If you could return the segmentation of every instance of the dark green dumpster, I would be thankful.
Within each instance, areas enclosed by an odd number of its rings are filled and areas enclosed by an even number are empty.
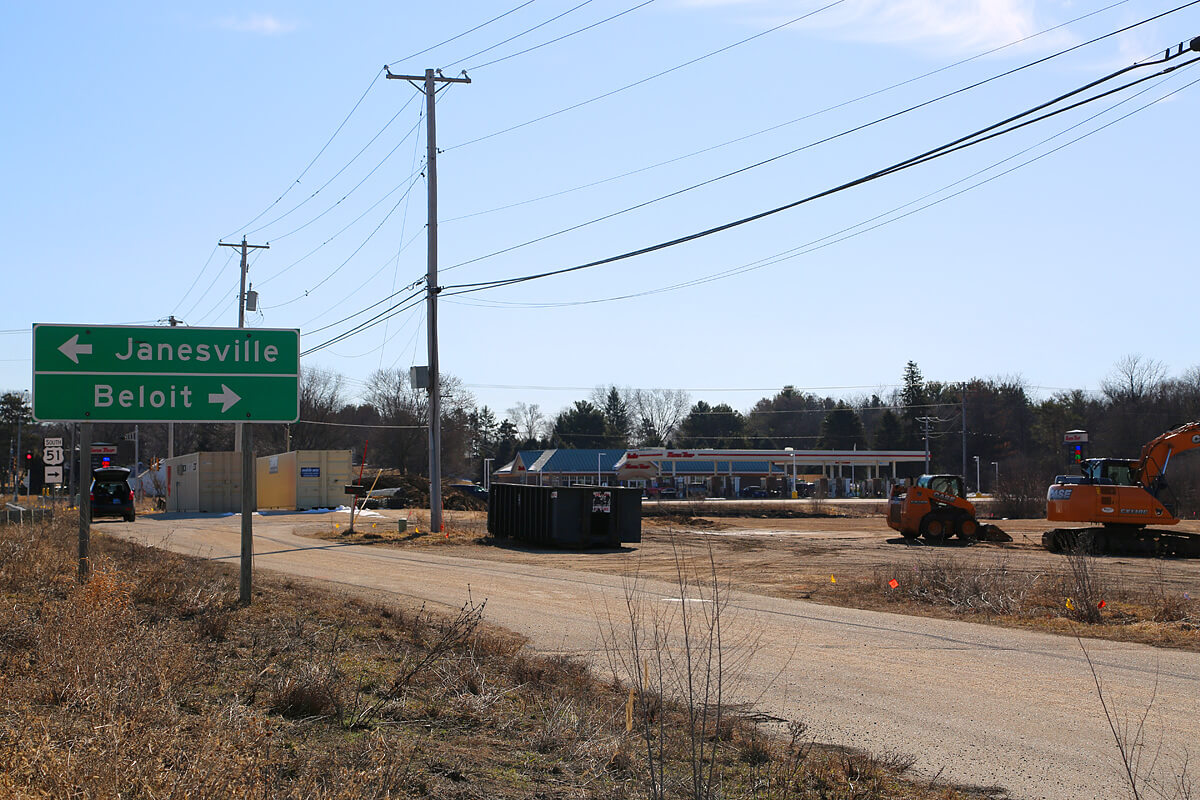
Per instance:
[[[612,548],[624,543],[641,542],[641,489],[597,486],[544,487],[515,484],[493,483],[490,488],[488,502],[488,531],[494,537],[507,538],[548,547],[589,548]]]

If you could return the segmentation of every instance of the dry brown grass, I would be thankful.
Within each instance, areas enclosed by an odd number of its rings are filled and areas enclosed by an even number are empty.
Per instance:
[[[1051,632],[1142,643],[1200,651],[1200,601],[1185,593],[1165,590],[1165,581],[1131,582],[1102,559],[1081,554],[1068,555],[1055,567],[1043,570],[1023,568],[1004,560],[979,559],[971,554],[959,556],[935,553],[902,567],[876,568],[868,578],[841,577],[838,583],[822,588],[819,600],[833,604],[1047,630]]]
[[[0,528],[0,797],[171,798],[640,797],[645,795],[641,749],[624,728],[625,687],[597,681],[584,664],[571,658],[533,654],[512,636],[483,624],[483,603],[467,602],[456,615],[380,605],[260,574],[252,607],[238,607],[235,568],[159,551],[94,533],[92,578],[82,587],[75,582],[74,524],[66,522],[39,528]],[[736,719],[713,733],[712,752],[728,798],[921,798],[965,796],[950,790],[903,782],[905,762],[817,748],[803,738],[769,736],[748,720]],[[690,766],[685,753],[667,752],[669,797],[681,797]],[[687,709],[664,703],[660,711],[667,726],[686,725]]]

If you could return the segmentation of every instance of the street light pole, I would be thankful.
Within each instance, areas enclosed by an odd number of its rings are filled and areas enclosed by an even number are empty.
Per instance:
[[[992,488],[993,495],[997,490],[999,482],[999,470],[997,460],[990,463],[995,468],[995,475],[994,484]]]
[[[975,486],[977,494],[981,493],[980,478],[980,459],[978,455],[974,455],[973,458],[975,463],[976,469],[976,482]]]

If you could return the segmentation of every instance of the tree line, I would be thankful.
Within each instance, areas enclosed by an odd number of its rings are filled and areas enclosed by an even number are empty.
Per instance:
[[[1070,471],[1070,451],[1062,442],[1066,430],[1089,431],[1088,455],[1136,458],[1142,445],[1163,431],[1200,417],[1200,366],[1172,378],[1159,362],[1131,354],[1119,360],[1101,383],[1100,391],[1065,390],[1035,401],[1021,377],[975,378],[961,382],[927,381],[914,361],[905,364],[898,388],[854,397],[822,396],[787,385],[743,411],[724,403],[711,404],[680,390],[603,386],[550,415],[536,403],[520,402],[502,414],[476,401],[457,376],[442,376],[443,471],[448,476],[480,480],[485,459],[501,467],[521,449],[667,447],[703,448],[924,450],[928,443],[932,472],[963,473],[964,437],[968,485],[976,486],[975,457],[979,458],[979,488],[991,491],[997,477],[1013,486],[1023,481],[1042,492],[1054,474]],[[420,473],[428,471],[427,398],[400,368],[375,371],[354,398],[343,375],[325,369],[303,368],[300,383],[300,423],[255,425],[255,451],[265,454],[300,449],[350,449],[373,465]],[[42,436],[69,436],[67,425],[32,425],[24,393],[9,392],[0,397],[0,445],[14,455],[2,469],[6,485],[14,460],[17,422],[25,425],[24,449],[39,450]],[[176,424],[175,453],[233,449],[233,426],[216,424]],[[140,449],[144,461],[167,455],[167,425],[139,425]],[[132,431],[132,425],[94,423],[93,441],[118,441]],[[1184,463],[1184,475],[1200,476],[1200,470]]]

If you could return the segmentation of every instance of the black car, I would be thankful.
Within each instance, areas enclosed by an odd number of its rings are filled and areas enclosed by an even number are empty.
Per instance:
[[[91,511],[92,519],[103,517],[121,517],[128,522],[135,521],[134,493],[128,482],[130,470],[126,468],[106,468],[94,470],[91,488]]]
[[[763,499],[768,497],[767,491],[762,487],[756,485],[741,488],[740,496],[744,498]]]

